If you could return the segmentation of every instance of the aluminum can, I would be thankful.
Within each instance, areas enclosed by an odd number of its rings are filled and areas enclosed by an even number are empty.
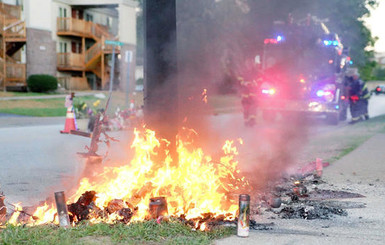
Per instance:
[[[62,227],[67,228],[71,226],[66,202],[65,195],[63,191],[59,192],[55,192],[55,198],[57,210],[57,213],[59,217],[59,225]]]
[[[166,198],[164,197],[153,197],[155,198],[150,198],[149,209],[150,214],[151,218],[156,219],[160,217],[160,216],[164,216],[167,215],[168,211]]]
[[[239,213],[237,227],[237,235],[240,237],[248,237],[249,235],[250,221],[250,196],[246,194],[241,194],[239,197]]]

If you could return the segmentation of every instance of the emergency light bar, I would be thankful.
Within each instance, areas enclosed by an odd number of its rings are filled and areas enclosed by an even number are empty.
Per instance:
[[[264,44],[277,44],[281,42],[285,41],[285,40],[284,36],[278,35],[275,39],[273,38],[268,39],[264,39]]]
[[[339,41],[333,40],[335,41],[331,40],[324,40],[323,42],[325,46],[339,46]]]

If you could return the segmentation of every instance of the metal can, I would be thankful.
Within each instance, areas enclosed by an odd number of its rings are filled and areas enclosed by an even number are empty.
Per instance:
[[[55,198],[57,210],[57,213],[59,217],[59,225],[62,227],[67,228],[71,226],[65,197],[64,191],[59,191],[61,192],[55,192]]]
[[[150,198],[149,209],[149,211],[151,218],[156,219],[160,217],[160,216],[164,216],[167,215],[168,211],[166,198],[164,197],[153,197],[155,198]]]
[[[248,237],[249,235],[250,221],[250,196],[246,194],[241,194],[239,197],[239,212],[237,228],[237,235],[240,237]]]

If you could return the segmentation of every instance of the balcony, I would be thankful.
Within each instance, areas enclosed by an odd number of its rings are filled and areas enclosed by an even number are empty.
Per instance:
[[[86,77],[73,77],[69,76],[67,77],[60,77],[59,76],[58,81],[62,88],[64,88],[68,90],[89,90],[90,88],[88,84],[87,79]]]
[[[85,66],[84,65],[84,55],[81,53],[58,53],[57,56],[57,66],[58,70],[63,71],[83,71]]]
[[[57,35],[72,36],[86,37],[88,38],[101,39],[103,36],[109,39],[114,39],[113,34],[109,33],[108,28],[102,25],[87,21],[80,19],[70,18],[66,18],[58,17],[57,20]]]
[[[7,41],[25,42],[26,40],[26,28],[25,21],[20,20],[15,18],[7,18],[3,15],[0,19],[0,27],[2,31],[2,35],[7,39]]]
[[[6,70],[6,77],[7,81],[12,82],[20,82],[25,83],[26,77],[26,64],[17,64],[7,63]]]
[[[9,15],[17,19],[20,19],[21,17],[21,6],[11,5],[3,3],[0,3],[0,13],[2,13],[4,15]]]
[[[5,75],[6,82],[6,86],[11,85],[16,83],[20,83],[25,84],[26,76],[26,64],[22,64],[6,62],[6,77]],[[4,67],[4,62],[1,58],[0,63],[0,67]],[[0,75],[3,79],[4,75],[0,72],[1,73]]]

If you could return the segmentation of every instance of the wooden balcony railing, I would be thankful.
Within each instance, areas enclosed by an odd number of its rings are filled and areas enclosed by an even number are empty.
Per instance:
[[[109,32],[107,27],[99,24],[93,23],[92,24],[92,29],[91,27],[92,33],[92,35],[100,39],[101,38],[104,36],[106,38],[110,40],[115,39],[111,33]]]
[[[92,22],[85,21],[80,19],[70,18],[59,18],[61,17],[57,18],[57,32],[70,32],[76,34],[82,35],[86,35],[90,36],[91,34],[91,28]]]
[[[21,6],[11,5],[3,3],[0,3],[0,12],[5,15],[9,15],[14,17],[15,18],[20,19],[21,17]]]
[[[26,38],[26,28],[25,21],[20,20],[13,18],[5,18],[5,16],[4,15],[1,19],[0,17],[0,27],[3,33],[3,36],[9,38]]]
[[[59,84],[64,88],[68,90],[86,90],[90,89],[89,84],[88,86],[87,78],[85,77],[59,77],[58,80]]]
[[[57,66],[58,68],[67,69],[77,69],[82,70],[84,67],[84,55],[81,53],[58,53],[57,56]]]
[[[21,82],[25,83],[26,79],[26,64],[17,64],[7,63],[6,66],[6,80],[9,81]]]
[[[101,53],[102,49],[102,44],[101,46],[102,41],[98,41],[86,51],[85,56],[85,64],[88,64],[91,60],[92,59],[96,56]],[[104,38],[101,39],[104,40]]]
[[[57,32],[63,34],[67,33],[68,34],[74,34],[83,36],[94,37],[100,40],[103,36],[109,39],[114,39],[113,34],[109,33],[108,28],[102,25],[93,22],[82,20],[83,19],[67,18],[66,18],[61,17],[57,18]]]

